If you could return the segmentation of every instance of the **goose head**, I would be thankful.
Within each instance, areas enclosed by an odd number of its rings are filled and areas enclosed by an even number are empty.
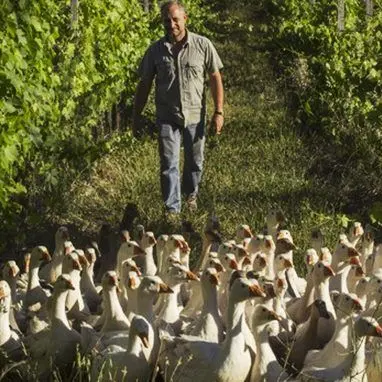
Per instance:
[[[218,256],[217,252],[210,252],[209,257],[209,259],[207,263],[207,267],[211,267],[216,269],[219,273],[221,272],[225,272],[226,270]]]
[[[291,260],[284,254],[280,254],[275,257],[275,269],[276,273],[280,273],[289,268],[293,268],[294,266]]]
[[[238,268],[238,263],[237,263],[235,255],[232,253],[229,252],[219,255],[219,258],[222,264],[225,269],[237,270]]]
[[[373,228],[371,225],[367,224],[365,228],[364,233],[362,237],[362,249],[365,254],[366,250],[368,253],[372,253],[373,252],[374,244],[375,237]]]
[[[10,260],[5,263],[5,264],[2,271],[3,279],[8,281],[16,279],[20,272],[20,270],[15,261],[14,260]]]
[[[236,237],[238,241],[239,242],[243,242],[245,239],[250,238],[253,236],[250,226],[247,224],[241,224],[237,227],[236,232]]]
[[[240,273],[239,274],[236,270],[231,277],[229,299],[235,302],[242,302],[249,299],[257,297],[266,297],[266,294],[257,281],[258,280],[250,280],[245,277]]]
[[[263,250],[265,246],[265,239],[264,235],[260,234],[255,234],[257,235],[252,236],[246,248],[249,254],[254,254],[259,252]]]
[[[75,250],[75,248],[72,242],[73,241],[67,240],[64,243],[64,254],[67,255],[71,253],[71,252]]]
[[[260,252],[260,253],[257,254],[253,262],[253,269],[255,272],[259,272],[263,271],[266,267],[267,265],[267,257],[265,253]]]
[[[353,313],[358,312],[362,312],[363,308],[362,304],[357,295],[350,293],[340,293],[336,291],[331,293],[331,298],[334,306],[338,315],[347,316],[351,315]]]
[[[354,328],[356,335],[360,337],[364,336],[381,337],[382,337],[382,329],[375,318],[366,316],[359,316],[357,320],[355,321]]]
[[[120,291],[119,285],[119,281],[117,273],[114,271],[108,271],[104,273],[104,274],[101,281],[102,285],[102,290],[108,292],[114,290],[118,292]]]
[[[330,279],[328,278],[335,275],[335,274],[331,266],[323,261],[319,261],[314,265],[312,273],[313,277],[316,282],[316,284],[318,284],[325,281],[325,280]]]
[[[61,293],[70,290],[75,290],[75,287],[69,274],[63,273],[57,279],[54,284],[54,293]]]
[[[157,241],[156,248],[159,250],[163,250],[169,238],[169,235],[165,234],[160,234],[162,235],[158,236]]]
[[[274,292],[276,296],[283,297],[285,294],[287,290],[288,286],[287,279],[286,281],[285,277],[276,277],[274,281],[273,286]]]
[[[348,240],[355,246],[364,233],[364,230],[361,223],[359,222],[353,222],[353,223],[349,229],[348,234]]]
[[[169,282],[170,285],[173,285],[182,283],[188,281],[200,281],[198,276],[192,272],[185,266],[179,263],[173,263],[168,269],[167,271],[166,278]]]
[[[324,247],[324,235],[321,229],[319,228],[314,228],[311,232],[310,238],[310,242],[311,246],[317,250],[323,247]]]
[[[64,242],[70,240],[70,237],[68,228],[65,226],[60,226],[55,233],[55,247],[58,248],[64,249]]]
[[[42,263],[46,263],[51,261],[51,256],[48,250],[45,246],[37,246],[35,247],[34,247],[31,253],[30,262],[30,267],[32,268],[37,267]]]
[[[133,258],[128,258],[122,262],[122,271],[121,277],[123,277],[123,275],[128,275],[132,272],[136,273],[137,276],[141,276],[142,275],[140,270],[135,261]]]
[[[366,288],[368,296],[372,296],[377,290],[378,288],[382,286],[382,276],[380,275],[373,274],[369,279],[369,281]]]
[[[251,261],[248,255],[248,253],[247,251],[242,244],[234,244],[232,250],[233,253],[238,261],[245,265],[251,264]]]
[[[316,299],[313,304],[314,309],[315,309],[318,314],[318,316],[326,319],[330,319],[331,317],[327,309],[325,301],[320,299]]]
[[[158,276],[145,276],[141,278],[141,282],[138,289],[145,295],[149,295],[153,297],[159,293],[173,293],[173,290]]]
[[[11,301],[11,289],[7,281],[5,280],[0,280],[0,314],[9,312]]]
[[[352,264],[349,272],[348,277],[349,277],[355,280],[359,280],[365,276],[365,273],[361,265],[359,264]]]
[[[129,336],[135,336],[135,335],[139,337],[141,341],[143,346],[147,348],[149,347],[149,339],[150,325],[149,323],[143,316],[136,314],[133,318],[131,322],[130,333],[129,331]]]
[[[272,235],[265,235],[264,238],[264,244],[263,251],[268,254],[275,251],[276,246],[274,241]]]
[[[64,256],[62,264],[62,272],[65,273],[71,273],[72,271],[76,271],[80,272],[82,270],[82,266],[80,261],[80,257],[79,253],[75,250]]]
[[[259,327],[269,323],[275,320],[279,321],[282,319],[273,310],[269,309],[266,305],[262,304],[259,304],[255,306],[252,317],[253,323],[253,328]]]
[[[285,217],[282,211],[279,209],[271,208],[268,212],[266,216],[266,224],[268,228],[272,228],[277,229],[280,225],[285,223]]]
[[[168,253],[172,253],[178,250],[182,252],[186,252],[190,249],[188,244],[183,235],[177,234],[171,234],[167,242],[166,246],[168,250]]]
[[[319,260],[320,260],[328,264],[331,264],[332,262],[332,255],[328,247],[322,247],[319,254]]]
[[[150,231],[146,231],[148,232],[143,232],[140,239],[140,247],[143,249],[154,247],[155,244],[156,246],[157,241],[156,241],[154,233]]]
[[[339,264],[339,263],[347,261],[350,257],[360,256],[360,254],[348,240],[347,238],[342,235],[340,235],[340,237],[336,245],[333,255],[333,260],[335,259],[336,263]]]
[[[283,229],[278,232],[278,233],[276,237],[276,253],[285,253],[298,248],[294,244],[292,236],[289,230]]]
[[[316,250],[313,248],[309,248],[305,253],[304,261],[307,268],[307,269],[311,269],[319,259],[319,257]]]
[[[220,285],[219,274],[218,270],[214,267],[207,267],[201,274],[201,281],[202,285],[203,285],[210,289],[213,288],[215,289]]]
[[[85,250],[84,254],[86,259],[89,264],[89,266],[94,265],[97,260],[97,254],[95,248],[91,247],[87,247]]]

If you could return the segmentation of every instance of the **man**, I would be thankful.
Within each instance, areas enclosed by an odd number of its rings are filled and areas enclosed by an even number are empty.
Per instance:
[[[178,214],[181,210],[181,192],[179,170],[179,163],[181,139],[183,138],[184,154],[184,163],[182,185],[182,192],[185,196],[188,207],[194,211],[197,207],[197,197],[203,167],[205,135],[206,103],[206,80],[209,80],[212,95],[215,107],[212,123],[216,133],[220,135],[223,125],[223,103],[224,93],[220,70],[223,66],[221,61],[213,45],[207,38],[190,32],[186,27],[187,15],[183,5],[177,1],[168,1],[161,6],[161,15],[166,35],[151,45],[146,52],[139,68],[140,79],[135,96],[133,116],[133,131],[138,132],[141,115],[147,101],[155,77],[156,122],[159,134],[159,146],[162,195],[167,212],[171,214]]]

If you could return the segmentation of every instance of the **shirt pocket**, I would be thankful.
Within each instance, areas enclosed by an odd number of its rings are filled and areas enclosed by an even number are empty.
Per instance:
[[[159,83],[168,83],[172,81],[173,79],[174,73],[174,69],[173,64],[171,61],[161,58],[163,59],[158,59],[155,63],[157,74],[157,79]]]
[[[190,60],[184,64],[184,73],[185,77],[188,81],[193,80],[200,79],[198,80],[203,79],[203,72],[204,70],[203,65],[203,61],[201,60],[197,60],[193,59],[195,60]]]

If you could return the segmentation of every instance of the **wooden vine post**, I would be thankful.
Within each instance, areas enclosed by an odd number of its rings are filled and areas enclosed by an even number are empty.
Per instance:
[[[344,30],[345,18],[345,0],[338,0],[338,9],[337,28],[339,32],[345,31]]]

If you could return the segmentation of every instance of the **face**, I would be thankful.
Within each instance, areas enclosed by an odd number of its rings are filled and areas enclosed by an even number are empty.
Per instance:
[[[185,28],[187,17],[184,11],[177,5],[171,5],[162,15],[162,20],[167,36],[176,41],[180,41],[185,35]]]

